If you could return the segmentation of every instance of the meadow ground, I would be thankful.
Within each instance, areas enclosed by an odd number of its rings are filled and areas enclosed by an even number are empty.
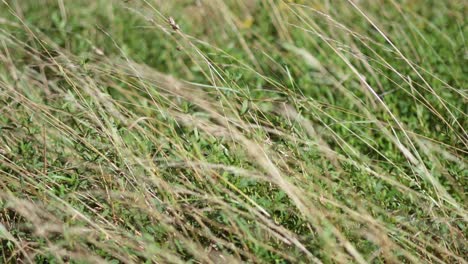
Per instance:
[[[467,151],[467,69],[466,28],[467,2],[460,0],[154,0],[0,0],[0,263],[433,263],[467,263],[466,155]]]

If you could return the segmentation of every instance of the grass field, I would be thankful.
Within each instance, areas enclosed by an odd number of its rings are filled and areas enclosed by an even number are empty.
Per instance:
[[[0,263],[468,263],[467,229],[467,100],[468,52],[466,47],[468,2],[460,0],[58,0],[0,0]]]

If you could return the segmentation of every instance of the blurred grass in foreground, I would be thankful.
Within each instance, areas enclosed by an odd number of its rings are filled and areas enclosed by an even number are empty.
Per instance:
[[[173,1],[153,0],[78,0],[0,1],[0,262],[11,263],[298,263],[466,263],[466,178],[467,128],[466,59],[466,1],[416,1],[372,0],[350,1],[218,0]]]

